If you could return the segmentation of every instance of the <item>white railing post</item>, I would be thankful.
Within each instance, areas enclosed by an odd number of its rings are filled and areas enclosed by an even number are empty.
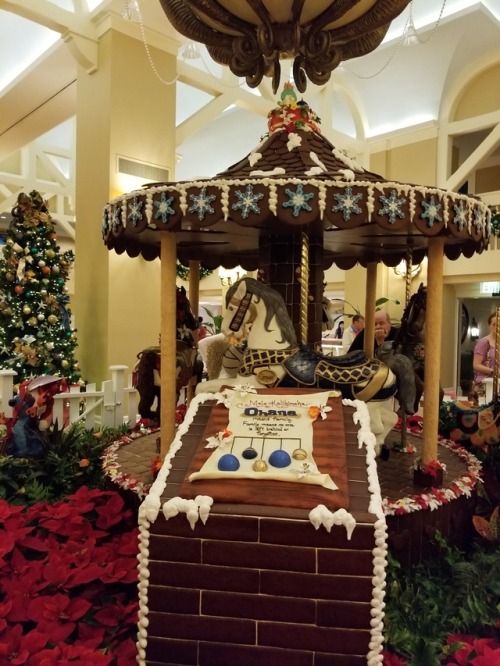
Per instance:
[[[116,427],[123,425],[124,419],[124,404],[125,374],[129,367],[125,365],[113,365],[109,368],[111,372],[112,381],[115,397],[114,420],[113,426]]]
[[[115,392],[112,380],[107,380],[102,383],[103,405],[101,415],[101,428],[113,428],[115,425]]]
[[[13,370],[0,370],[0,412],[4,413],[5,417],[9,418],[12,417],[13,409],[9,404],[9,400],[13,399],[14,393],[13,389],[14,381],[14,377],[18,374]]]

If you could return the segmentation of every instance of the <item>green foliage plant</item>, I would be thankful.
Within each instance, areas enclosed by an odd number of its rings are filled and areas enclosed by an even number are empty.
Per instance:
[[[449,544],[439,533],[435,538],[441,550],[440,560],[425,562],[405,569],[394,558],[389,558],[386,597],[386,612],[385,623],[386,645],[392,651],[406,658],[408,666],[438,666],[450,653],[451,647],[445,647],[448,635],[469,633],[479,636],[495,636],[500,606],[500,549],[497,543],[486,548],[475,545],[467,555]]]
[[[219,334],[221,331],[221,327],[223,318],[223,314],[214,314],[212,311],[205,307],[206,313],[210,320],[211,321],[204,321],[203,324],[212,335]]]
[[[119,428],[108,428],[97,431],[86,429],[82,423],[75,423],[65,429],[59,428],[56,422],[49,431],[45,454],[40,460],[6,456],[0,456],[0,498],[7,500],[10,504],[30,505],[43,501],[52,503],[61,500],[82,486],[104,489],[106,485],[101,464],[101,456],[110,443],[130,430],[127,425]]]

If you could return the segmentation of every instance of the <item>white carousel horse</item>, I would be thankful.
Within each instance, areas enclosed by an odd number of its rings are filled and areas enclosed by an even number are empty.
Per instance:
[[[247,339],[247,347],[236,377],[209,381],[198,385],[197,392],[216,392],[223,385],[247,384],[257,388],[272,387],[307,387],[339,390],[344,398],[364,400],[367,404],[371,418],[371,428],[380,447],[398,418],[393,408],[393,398],[397,391],[396,378],[388,366],[377,359],[368,359],[362,350],[337,357],[326,356],[298,344],[294,328],[281,295],[269,286],[252,278],[244,277],[229,289],[226,296],[226,313],[223,320],[221,330],[225,335],[238,339]]]

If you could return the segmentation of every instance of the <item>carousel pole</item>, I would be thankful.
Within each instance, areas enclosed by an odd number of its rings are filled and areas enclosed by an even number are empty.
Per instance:
[[[493,376],[493,385],[492,400],[496,402],[498,401],[498,386],[500,367],[500,308],[497,307],[495,311],[496,315],[496,324],[495,347],[495,354]]]
[[[428,271],[426,317],[425,330],[424,401],[423,436],[422,464],[425,465],[438,459],[437,449],[439,416],[439,398],[440,376],[442,312],[443,290],[442,278],[443,274],[444,238],[436,236],[429,238],[428,251]]]
[[[196,319],[199,317],[199,283],[200,261],[190,260],[189,263],[189,281],[188,285],[190,306],[191,304],[191,310]]]
[[[369,263],[367,267],[365,310],[364,350],[369,358],[374,357],[374,348],[375,328],[374,319],[375,315],[377,282],[377,263]]]
[[[302,232],[301,239],[301,273],[300,271],[301,281],[300,301],[301,307],[301,318],[300,323],[301,343],[306,346],[308,342],[308,327],[309,285],[309,240],[307,232]]]
[[[199,311],[199,284],[200,280],[199,276],[200,272],[200,261],[190,260],[189,263],[189,282],[188,287],[191,310],[197,322],[198,321]],[[186,402],[189,405],[194,396],[196,381],[195,377],[193,375],[188,383],[186,390]],[[196,342],[196,350],[198,350],[198,341],[199,329],[197,329],[192,333]]]
[[[160,432],[161,440],[160,453],[162,460],[168,452],[175,435],[175,412],[177,400],[176,391],[176,309],[176,235],[172,232],[162,232],[161,237],[161,341],[160,347],[161,353],[161,404],[160,415],[161,427]]]
[[[412,250],[409,246],[407,249],[406,264],[405,287],[405,306],[408,306],[411,295],[411,286],[413,262]],[[408,444],[407,425],[407,413],[402,409],[401,424],[401,445],[405,451]]]

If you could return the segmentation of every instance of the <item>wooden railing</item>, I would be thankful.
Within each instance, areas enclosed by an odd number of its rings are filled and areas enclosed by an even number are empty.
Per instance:
[[[84,387],[76,386],[71,386],[68,391],[54,396],[53,420],[66,427],[75,422],[81,422],[89,429],[109,427],[117,427],[125,423],[135,424],[139,417],[137,413],[138,394],[131,382],[132,378],[126,365],[114,365],[109,367],[111,379],[104,381],[99,391],[94,384],[88,384]],[[12,408],[9,404],[9,400],[14,396],[14,384],[16,373],[11,370],[0,370],[0,411],[9,419],[12,415]]]

